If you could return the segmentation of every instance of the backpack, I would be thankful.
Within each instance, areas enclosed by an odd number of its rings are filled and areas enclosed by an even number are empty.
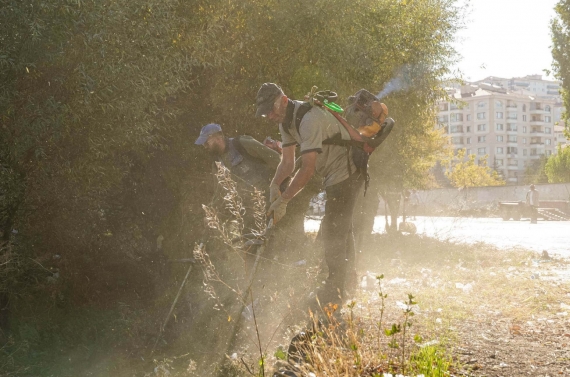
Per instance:
[[[263,163],[263,160],[260,159],[251,155],[246,149],[241,142],[241,135],[238,135],[232,139],[232,144],[237,151],[243,156]]]
[[[308,101],[301,103],[296,112],[294,122],[298,135],[301,121],[308,111],[314,106],[318,106],[323,108],[330,112],[345,128],[348,132],[351,138],[350,140],[343,139],[340,133],[322,141],[323,145],[333,145],[344,146],[347,150],[347,161],[349,174],[351,174],[349,153],[358,172],[365,178],[365,185],[364,196],[369,185],[370,177],[368,171],[368,162],[371,154],[387,137],[391,131],[395,123],[392,118],[387,118],[383,121],[379,132],[371,138],[364,137],[339,114],[342,110],[335,102],[338,98],[337,93],[330,91],[323,91],[314,93],[317,87],[313,87],[312,91],[308,96]],[[362,89],[351,98],[355,98],[354,104],[359,102],[358,96],[361,92],[370,93]],[[283,129],[290,134],[287,126]]]

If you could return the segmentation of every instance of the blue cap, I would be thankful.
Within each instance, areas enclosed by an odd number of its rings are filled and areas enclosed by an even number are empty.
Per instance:
[[[200,135],[195,142],[196,145],[203,145],[211,135],[216,133],[218,132],[222,132],[222,129],[220,125],[213,123],[212,123],[205,126],[201,129]]]

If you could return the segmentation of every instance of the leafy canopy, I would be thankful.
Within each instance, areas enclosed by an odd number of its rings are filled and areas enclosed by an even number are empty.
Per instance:
[[[550,157],[548,159],[545,166],[545,171],[548,178],[548,183],[559,183],[570,182],[570,147],[562,148],[559,145],[557,154]]]
[[[566,134],[570,137],[569,121],[568,109],[570,109],[570,0],[560,0],[555,7],[556,16],[551,22],[552,48],[553,63],[552,66],[556,77],[562,81],[562,88],[561,92],[566,112],[563,116],[566,123]]]
[[[498,186],[506,184],[498,175],[496,171],[487,166],[487,156],[483,156],[477,162],[475,154],[466,155],[465,149],[460,149],[455,156],[449,156],[445,163],[447,165],[445,174],[453,186],[459,188],[479,187],[488,186]]]

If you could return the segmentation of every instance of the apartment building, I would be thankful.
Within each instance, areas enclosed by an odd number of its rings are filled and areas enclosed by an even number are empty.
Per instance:
[[[526,92],[511,92],[501,86],[488,83],[480,83],[476,85],[467,85],[457,89],[450,89],[449,93],[453,100],[439,102],[438,127],[443,128],[450,138],[450,142],[455,150],[466,149],[467,154],[474,154],[481,159],[487,155],[487,165],[497,170],[504,178],[507,184],[522,184],[526,167],[543,156],[549,156],[556,152],[556,143],[554,136],[554,106],[557,100],[553,98],[533,96]]]
[[[547,80],[543,80],[541,75],[528,75],[524,77],[504,78],[491,76],[479,81],[473,83],[476,84],[485,84],[485,83],[498,86],[511,92],[529,92],[540,98],[549,98],[560,102],[560,95],[559,91],[560,87],[560,81]]]

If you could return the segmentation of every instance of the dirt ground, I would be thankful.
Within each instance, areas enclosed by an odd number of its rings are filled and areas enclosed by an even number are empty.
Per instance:
[[[381,307],[377,276],[383,273],[382,292],[386,295],[383,328],[402,321],[402,306],[411,293],[415,298],[414,315],[409,335],[409,349],[416,350],[425,345],[437,345],[446,351],[452,362],[450,370],[452,376],[570,376],[570,278],[569,261],[522,250],[499,250],[486,244],[466,245],[443,242],[425,237],[405,235],[374,235],[358,254],[359,285],[353,296],[353,314],[363,330],[370,334],[375,334]],[[313,245],[310,254],[305,250],[299,250],[265,261],[256,279],[256,296],[257,324],[268,365],[275,361],[273,354],[278,347],[286,348],[290,339],[308,322],[304,310],[311,294],[326,276],[326,266],[320,263],[318,245]],[[235,339],[235,346],[229,347],[225,352],[254,365],[256,358],[256,333],[252,318],[244,318],[241,334]],[[342,311],[346,320],[350,300],[345,302]],[[416,334],[422,341],[414,342]]]
[[[450,352],[453,358],[452,376],[570,376],[570,273],[567,260],[520,250],[501,251],[487,245],[455,245],[415,236],[388,237],[379,235],[363,252],[360,261],[361,273],[367,273],[369,277],[364,279],[354,300],[363,307],[362,316],[366,322],[367,313],[378,312],[378,290],[374,276],[383,272],[383,291],[388,294],[386,307],[393,317],[398,311],[393,310],[411,293],[416,297],[417,312],[411,329],[432,344],[440,344]],[[373,245],[384,245],[380,249]],[[377,269],[365,272],[372,267]]]

